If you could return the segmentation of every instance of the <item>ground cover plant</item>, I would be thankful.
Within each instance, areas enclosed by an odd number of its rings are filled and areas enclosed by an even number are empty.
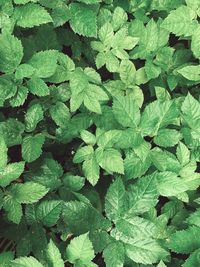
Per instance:
[[[0,207],[0,267],[62,267],[66,266],[85,267],[145,267],[200,267],[200,176],[199,172],[200,152],[200,104],[199,100],[200,62],[200,0],[9,0],[0,0]]]

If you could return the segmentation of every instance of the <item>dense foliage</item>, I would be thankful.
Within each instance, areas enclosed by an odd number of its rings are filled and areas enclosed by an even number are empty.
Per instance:
[[[5,0],[0,0],[0,7],[0,176],[0,237],[4,240],[1,244],[0,267],[62,267],[66,266],[85,267],[141,267],[145,266],[170,267],[200,267],[200,177],[198,166],[200,159],[200,104],[199,99],[200,67],[199,63],[200,55],[200,0]]]

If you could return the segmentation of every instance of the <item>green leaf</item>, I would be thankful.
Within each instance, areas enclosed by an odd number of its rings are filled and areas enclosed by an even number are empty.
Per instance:
[[[158,231],[156,225],[150,221],[139,217],[133,216],[135,217],[127,217],[125,214],[124,219],[119,220],[116,224],[116,227],[112,230],[111,235],[113,237],[118,240],[122,241],[124,243],[128,244],[132,244],[139,240],[144,239],[146,239],[156,237]]]
[[[198,267],[199,265],[199,257],[200,249],[195,250],[191,255],[190,255],[182,266],[185,267]]]
[[[150,210],[151,208],[155,206],[158,201],[158,193],[156,187],[156,172],[152,174],[147,176],[145,176],[137,180],[137,182],[129,187],[127,197],[128,195],[128,202],[130,203],[130,207],[129,214],[138,214],[143,213]]]
[[[0,186],[5,187],[7,186],[13,181],[20,177],[24,170],[24,162],[16,162],[18,163],[13,163],[9,164],[1,171],[0,172]]]
[[[98,163],[97,162],[96,158],[93,154],[93,157],[84,161],[83,166],[83,172],[88,181],[94,186],[98,181],[99,179],[99,172],[100,172]]]
[[[156,266],[159,267],[167,267],[164,263],[163,261],[159,261],[161,262]]]
[[[34,74],[35,70],[33,67],[28,64],[22,64],[18,66],[16,70],[15,75],[16,79],[31,78],[32,75]]]
[[[152,162],[159,171],[169,171],[177,173],[181,170],[181,166],[179,162],[174,155],[175,154],[169,153],[171,152],[161,150],[161,149],[156,148],[152,150],[151,151],[151,158]]]
[[[105,209],[107,217],[112,221],[116,222],[124,214],[126,197],[126,193],[124,185],[121,179],[122,178],[117,178],[110,186],[106,195],[105,202]]]
[[[31,162],[37,159],[42,153],[42,147],[44,143],[45,139],[45,138],[42,134],[38,134],[34,136],[27,136],[23,139],[22,146],[22,155],[23,159],[27,162]]]
[[[41,51],[37,53],[35,53],[29,61],[28,63],[35,69],[35,76],[39,77],[40,78],[47,78],[51,76],[55,73],[57,65],[58,56],[58,52],[55,50],[47,50],[45,51]]]
[[[67,124],[70,118],[70,113],[68,108],[64,103],[60,102],[56,102],[56,104],[52,106],[51,107],[49,111],[51,116],[54,121],[58,126],[63,127]]]
[[[12,267],[44,267],[40,262],[31,256],[29,257],[21,257],[12,261]]]
[[[25,175],[27,180],[31,181],[44,185],[44,186],[52,189],[57,188],[60,184],[61,182],[59,178],[63,175],[63,170],[61,166],[58,162],[54,160],[50,157],[41,157],[39,160],[29,165],[29,172],[26,174]]]
[[[63,4],[53,9],[52,13],[51,14],[51,18],[52,16],[54,26],[57,27],[61,26],[67,22],[68,20],[69,22],[70,16],[70,12],[68,7],[64,2]]]
[[[99,149],[95,151],[98,164],[105,170],[109,173],[111,173],[115,172],[120,174],[124,174],[124,169],[123,160],[121,154],[118,150],[112,148],[109,148],[105,149]]]
[[[134,84],[135,83],[135,79],[136,71],[134,64],[129,60],[122,60],[122,63],[121,61],[119,72],[121,80],[127,85],[125,86],[130,86]]]
[[[145,264],[152,264],[157,262],[160,260],[165,258],[168,254],[155,240],[148,238],[150,239],[140,239],[136,241],[132,244],[127,244],[125,247],[127,256],[132,260],[135,262]]]
[[[200,51],[199,53],[200,49],[200,42],[198,37],[199,37],[200,32],[200,28],[198,27],[192,36],[191,49],[193,53],[196,58],[200,58]]]
[[[18,90],[15,96],[12,97],[9,101],[12,107],[18,107],[23,105],[27,98],[28,94],[28,89],[26,87],[22,86],[21,85],[18,89]]]
[[[188,190],[188,188],[187,186],[181,178],[177,177],[178,176],[174,173],[170,172],[162,172],[158,174],[158,186],[157,184],[158,191],[160,194],[160,195],[168,197],[173,196],[175,196]]]
[[[140,111],[138,106],[134,99],[129,95],[130,96],[118,97],[113,101],[113,110],[115,117],[120,124],[124,127],[135,127],[139,124],[140,120]]]
[[[69,201],[71,202],[66,202],[63,208],[63,216],[64,220],[67,224],[69,227],[70,231],[77,235],[83,234],[90,231],[103,230],[108,230],[110,226],[110,222],[106,220],[104,216],[90,204],[87,202]]]
[[[48,264],[52,267],[64,267],[64,262],[61,256],[61,254],[59,250],[56,246],[52,240],[50,240],[50,241],[47,248],[47,258]]]
[[[87,144],[90,145],[94,145],[96,143],[96,139],[95,135],[94,135],[88,131],[86,130],[82,130],[84,131],[81,131],[80,135],[82,140]]]
[[[4,135],[0,134],[0,155],[1,153],[0,162],[0,170],[4,169],[6,167],[8,159],[7,154],[7,150],[8,150],[3,136]]]
[[[127,13],[126,13],[124,9],[120,7],[116,7],[113,14],[112,21],[113,28],[115,31],[121,28],[123,25],[128,19]]]
[[[199,127],[200,121],[199,123],[200,109],[200,105],[199,101],[197,101],[189,92],[185,99],[181,107],[182,114],[183,118],[187,124],[188,124],[190,128],[195,129],[198,127]]]
[[[27,183],[20,184],[16,184],[12,186],[10,190],[14,200],[18,202],[18,203],[29,204],[37,202],[40,199],[46,195],[49,190],[50,189],[48,189],[42,185],[34,182],[25,182]]]
[[[141,123],[140,125],[143,135],[155,136],[160,128],[162,128],[170,124],[176,123],[175,122],[178,116],[178,112],[174,101],[170,101],[161,102],[158,100],[149,104],[145,109],[142,115],[141,119]]]
[[[83,262],[84,263],[89,263],[95,257],[94,252],[92,244],[88,236],[88,233],[87,233],[77,237],[72,240],[71,241],[67,248],[66,252],[68,261],[72,263],[74,263],[79,260]]]
[[[102,1],[103,0],[78,0],[78,2],[81,2],[85,4],[96,4]]]
[[[183,5],[178,8],[174,10],[171,11],[167,18],[163,21],[162,26],[164,28],[170,32],[171,32],[177,35],[178,36],[184,35],[185,36],[192,35],[197,25],[194,20],[196,17],[195,11],[194,11],[190,8],[186,6]]]
[[[26,130],[27,132],[31,132],[34,131],[37,126],[37,125],[43,118],[43,111],[42,106],[38,103],[39,104],[34,104],[29,107],[25,116],[25,124]]]
[[[37,2],[40,0],[14,0],[14,3],[17,4],[26,4],[30,2]]]
[[[198,209],[193,213],[191,213],[189,217],[186,219],[188,220],[186,220],[189,225],[194,225],[200,227],[200,209]]]
[[[7,212],[7,216],[8,220],[16,224],[19,224],[21,220],[23,214],[22,209],[22,208],[21,204],[15,201],[16,200],[11,197],[13,196],[6,196],[4,199],[3,203],[3,207]]]
[[[125,256],[125,252],[123,244],[119,242],[112,242],[104,249],[103,253],[103,257],[105,261],[106,265],[106,266],[111,267],[122,267],[124,266]]]
[[[173,129],[160,129],[158,132],[157,136],[154,137],[154,143],[159,146],[164,147],[171,147],[175,146],[179,142],[181,138],[181,134],[177,131]]]
[[[155,65],[154,63],[150,61],[146,61],[145,66],[145,72],[148,80],[154,79],[158,77],[161,73],[161,69],[160,67]]]
[[[109,23],[105,23],[100,29],[98,35],[100,40],[103,44],[104,46],[111,47],[112,42],[114,37],[114,31],[112,25]]]
[[[70,78],[70,86],[72,93],[72,95],[70,101],[70,107],[72,112],[74,112],[80,107],[82,103],[91,111],[97,113],[101,114],[101,110],[100,101],[108,100],[108,96],[107,95],[101,87],[94,84],[90,83],[91,82],[99,83],[99,78],[97,74],[97,78],[95,72],[86,68],[84,71],[80,68],[77,68],[73,73]]]
[[[18,119],[10,118],[4,122],[1,122],[0,125],[0,130],[2,134],[7,146],[9,147],[21,144],[22,140],[22,135],[24,132],[24,128],[25,128],[23,123],[21,123]]]
[[[192,81],[200,81],[200,65],[195,65],[193,66],[186,66],[182,68],[177,71],[179,73],[185,78]]]
[[[174,232],[176,233],[172,234],[168,242],[168,247],[173,251],[177,253],[189,254],[199,248],[200,244],[200,235],[199,228],[195,226],[193,226],[185,230]]]
[[[144,175],[149,168],[151,164],[150,151],[151,145],[150,147],[149,143],[143,142],[139,147],[134,149],[134,151],[128,151],[124,160],[124,164],[125,174],[126,179],[129,179],[141,177],[143,175]]]
[[[94,85],[90,85],[87,91],[84,96],[84,105],[91,111],[96,113],[101,114],[101,110],[100,101],[108,100],[108,97],[106,93],[98,86]]]
[[[14,96],[15,96],[15,95],[17,91],[17,87],[15,83],[11,80],[10,76],[2,75],[0,78],[0,104],[1,108],[3,106],[5,101],[8,99],[9,99]]]
[[[48,87],[44,81],[42,79],[38,78],[34,78],[30,79],[27,83],[27,86],[30,92],[35,95],[40,96],[46,96],[50,94],[49,88]]]
[[[71,190],[74,191],[78,191],[84,186],[85,182],[85,178],[80,176],[71,175],[69,174],[70,175],[65,174],[63,177],[63,181],[65,186]]]
[[[22,27],[23,28],[30,28],[51,22],[52,22],[52,18],[51,17],[45,8],[38,4],[30,3],[27,4],[22,6],[20,6],[15,8],[15,11],[14,16],[16,20],[18,26]]]
[[[96,37],[97,35],[97,18],[95,13],[91,8],[87,7],[82,4],[75,3],[71,3],[73,4],[70,4],[70,8],[71,16],[70,25],[72,28],[74,32],[87,37]]]
[[[86,146],[79,148],[74,156],[73,161],[75,163],[79,163],[85,160],[90,159],[93,155],[94,151],[93,147],[89,145],[90,146]]]
[[[181,142],[180,141],[177,147],[176,154],[178,159],[182,166],[183,164],[183,166],[186,165],[188,162],[189,164],[190,158],[190,152],[186,145]]]
[[[5,252],[0,253],[0,261],[2,265],[2,267],[10,267],[11,265],[11,261],[12,261],[14,257],[13,252],[9,251]]]
[[[13,36],[14,35],[6,34],[1,34],[0,37],[0,71],[3,72],[7,73],[11,73],[17,68],[21,61],[23,56],[23,48],[20,40]]]
[[[39,205],[36,210],[36,216],[38,220],[42,222],[45,226],[50,227],[54,226],[57,222],[60,216],[60,215],[62,208],[62,201],[56,200],[45,200],[47,201],[42,201]]]

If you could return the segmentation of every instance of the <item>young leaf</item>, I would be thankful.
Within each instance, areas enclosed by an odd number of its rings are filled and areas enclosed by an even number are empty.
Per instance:
[[[0,186],[5,187],[7,186],[13,181],[20,177],[24,170],[24,162],[18,162],[16,163],[12,163],[7,165],[4,169],[5,170],[0,171]]]
[[[9,267],[11,265],[11,261],[12,261],[14,257],[13,252],[9,251],[5,252],[0,253],[0,261],[2,265],[2,267]]]
[[[34,104],[28,108],[27,112],[25,116],[25,120],[26,130],[27,132],[31,132],[34,131],[37,126],[38,123],[42,120],[44,115],[43,116],[43,111],[42,106],[38,103],[39,104]]]
[[[14,15],[17,22],[17,25],[24,28],[30,28],[51,22],[52,22],[52,19],[46,9],[38,4],[30,3],[27,4],[22,6],[20,6],[15,8],[15,12]]]
[[[70,25],[72,28],[74,32],[87,37],[96,37],[97,33],[97,18],[95,13],[91,8],[87,7],[82,4],[74,3],[73,2],[70,6],[71,16]]]
[[[111,185],[108,190],[105,201],[105,209],[107,217],[111,220],[115,222],[120,219],[123,214],[124,214],[126,197],[126,193],[124,185],[121,179],[119,178],[117,178]]]
[[[31,256],[29,257],[21,257],[12,261],[12,266],[15,267],[44,267],[44,265],[43,265],[37,260]]]
[[[113,111],[116,119],[122,126],[126,127],[130,127],[134,128],[135,127],[139,124],[140,120],[140,113],[139,108],[137,104],[133,98],[129,95],[129,96],[122,97],[117,97],[113,102]]]
[[[156,173],[153,173],[153,174],[140,178],[135,184],[130,186],[128,190],[128,194],[127,195],[130,206],[129,214],[136,214],[143,213],[150,210],[151,208],[155,206],[158,200],[158,193],[156,187]]]
[[[45,138],[42,134],[38,134],[34,136],[28,136],[23,139],[22,146],[22,155],[23,159],[27,162],[31,162],[37,159],[42,153],[42,147],[44,143],[45,139]]]
[[[12,35],[7,33],[8,34],[1,34],[0,37],[0,71],[3,72],[7,73],[11,73],[17,68],[21,61],[23,56],[23,49],[21,41]]]
[[[127,244],[125,245],[126,253],[129,258],[135,262],[145,264],[152,264],[157,262],[162,259],[165,259],[168,254],[155,240],[148,238],[150,239],[142,240],[144,239],[140,239],[136,241],[132,244]]]
[[[178,70],[178,74],[179,73],[185,78],[192,81],[200,81],[200,67],[199,65],[196,65],[192,66],[186,66]]]
[[[186,6],[183,5],[181,6],[175,10],[172,10],[166,19],[164,21],[163,20],[162,27],[175,34],[178,36],[184,35],[185,36],[192,35],[193,32],[196,26],[196,24],[194,20],[196,16],[195,11],[194,11],[190,8]]]
[[[112,267],[116,266],[118,267],[122,267],[124,266],[125,256],[125,250],[123,244],[119,242],[112,242],[104,249],[103,254],[104,259],[106,264],[106,266]]]
[[[181,138],[181,134],[177,131],[173,129],[160,129],[158,132],[157,136],[154,137],[154,143],[158,145],[158,146],[165,147],[170,147],[174,146],[179,142]]]
[[[112,148],[108,148],[103,150],[101,149],[99,149],[95,151],[98,164],[109,173],[115,172],[120,174],[124,174],[124,169],[123,160],[121,155],[119,151],[115,149]]]
[[[64,267],[64,262],[61,256],[61,254],[59,250],[53,242],[51,239],[50,241],[47,248],[47,260],[49,265],[53,267]]]
[[[46,201],[42,201],[39,205],[36,210],[36,216],[38,220],[48,227],[51,227],[55,225],[59,219],[62,208],[62,202],[58,200],[48,200]]]
[[[15,199],[10,196],[6,196],[3,201],[3,207],[7,212],[7,216],[8,220],[16,224],[19,224],[23,215],[22,206],[21,204],[15,201]]]
[[[28,63],[35,69],[35,76],[39,77],[40,78],[47,78],[51,76],[55,73],[57,65],[58,55],[58,51],[54,50],[45,50],[47,51],[42,51],[34,54]]]
[[[7,150],[8,150],[3,136],[4,135],[0,134],[0,155],[1,153],[0,162],[0,170],[4,169],[7,164],[7,159],[8,161],[7,154]]]
[[[27,86],[30,92],[35,95],[40,96],[46,96],[50,94],[49,88],[48,87],[44,81],[42,79],[38,78],[34,78],[30,79],[27,83]]]
[[[83,172],[88,181],[94,186],[98,182],[99,178],[99,172],[100,172],[98,163],[97,162],[96,158],[93,154],[93,157],[84,161],[83,166]]]
[[[34,182],[25,182],[27,183],[20,184],[16,184],[14,185],[10,188],[13,199],[19,203],[22,203],[29,204],[37,202],[37,201],[46,195],[49,190],[50,189],[48,189],[42,185]]]
[[[75,263],[79,260],[83,262],[84,263],[89,263],[94,257],[94,252],[92,244],[88,236],[88,233],[87,233],[77,237],[72,240],[66,250],[67,258],[71,263]]]
[[[177,253],[189,254],[199,248],[200,244],[200,238],[199,240],[200,235],[199,228],[195,226],[193,226],[185,230],[179,231],[178,231],[171,235],[168,245],[171,250]]]

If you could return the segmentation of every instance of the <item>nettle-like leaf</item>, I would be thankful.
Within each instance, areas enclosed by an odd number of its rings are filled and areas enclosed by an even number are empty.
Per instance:
[[[13,163],[9,164],[1,171],[0,172],[0,186],[5,187],[7,186],[13,181],[20,177],[24,170],[24,162],[20,162],[16,163]]]
[[[17,68],[21,61],[23,56],[23,48],[20,40],[18,39],[14,36],[8,33],[6,33],[0,35],[0,71],[3,72],[7,73],[11,73]]]
[[[179,36],[183,35],[184,36],[188,36],[192,35],[197,25],[197,21],[195,21],[196,16],[195,11],[190,8],[191,7],[184,6],[180,6],[178,9],[174,10],[172,10],[168,16],[164,21],[162,25],[162,27],[163,27],[169,31]]]
[[[77,68],[71,76],[70,81],[70,87],[72,95],[71,96],[70,103],[71,111],[74,112],[80,107],[83,102],[85,106],[88,110],[89,110],[96,113],[101,113],[101,110],[100,101],[104,101],[108,100],[108,97],[106,93],[98,84],[99,84],[101,80],[99,75],[92,69],[87,69],[83,70],[79,68]]]
[[[24,203],[28,204],[36,202],[44,196],[46,195],[49,190],[49,189],[45,187],[42,185],[32,182],[27,182],[23,184],[16,184],[11,186],[10,190],[12,198],[19,203]]]
[[[96,37],[97,33],[97,17],[94,10],[93,9],[82,4],[74,3],[73,2],[70,6],[71,17],[70,24],[71,28],[72,26],[73,31],[81,35],[89,37]]]
[[[200,155],[200,98],[199,94],[200,76],[199,60],[200,56],[200,0],[154,0],[150,1],[92,0],[65,1],[61,0],[0,0],[0,211],[0,267],[62,267],[70,265],[77,267],[95,267],[99,266],[118,267],[128,266],[185,267],[199,267],[200,199],[199,193],[200,179],[199,169]]]
[[[57,65],[58,53],[57,51],[53,50],[45,50],[47,51],[42,51],[35,54],[32,57],[29,61],[28,63],[35,69],[34,75],[40,78],[47,78],[51,76],[55,73]],[[41,90],[40,91],[41,93]]]
[[[15,8],[14,18],[15,18],[17,25],[23,28],[30,28],[51,22],[52,22],[52,19],[47,10],[43,7],[38,4],[30,3],[25,4],[27,5],[20,6]]]
[[[29,257],[23,257],[16,259],[13,261],[12,260],[12,265],[13,267],[28,266],[33,267],[31,266],[39,267],[43,267],[43,265],[36,259],[31,256]]]
[[[66,252],[67,258],[71,263],[75,263],[78,261],[80,261],[85,264],[90,263],[90,262],[94,257],[94,253],[91,241],[90,241],[87,233],[77,237],[72,240],[67,248]]]
[[[45,139],[45,138],[43,135],[39,134],[38,135],[32,136],[28,136],[23,139],[22,146],[22,155],[23,159],[27,162],[31,162],[35,160],[41,155],[42,151],[42,147],[44,143]]]
[[[61,256],[61,254],[59,250],[56,246],[52,240],[51,239],[48,245],[47,252],[47,256],[48,264],[49,264],[53,267],[64,267],[64,262]]]
[[[31,132],[35,129],[37,125],[43,118],[43,111],[42,106],[38,103],[39,104],[34,104],[28,109],[26,114],[25,116],[25,120],[26,130],[27,132]]]

